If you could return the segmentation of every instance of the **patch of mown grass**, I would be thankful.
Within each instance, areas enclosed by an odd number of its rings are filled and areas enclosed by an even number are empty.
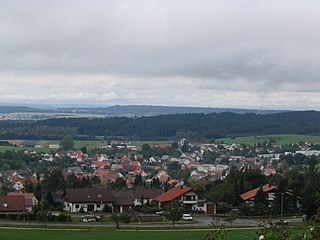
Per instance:
[[[153,230],[124,230],[104,229],[88,229],[84,230],[74,229],[51,229],[0,229],[0,240],[40,240],[44,239],[49,240],[58,240],[62,239],[75,240],[89,239],[102,240],[108,239],[113,240],[121,240],[125,239],[136,240],[146,239],[159,240],[183,240],[187,239],[192,240],[199,240],[204,238],[208,230],[190,230],[186,229],[174,230],[163,230],[159,229]],[[254,229],[236,229],[229,231],[231,240],[243,240],[252,239],[256,236]]]

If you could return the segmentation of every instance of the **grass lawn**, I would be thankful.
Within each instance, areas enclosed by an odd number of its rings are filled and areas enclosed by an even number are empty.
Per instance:
[[[0,146],[0,152],[4,152],[8,150],[10,151],[14,150],[15,151],[25,150],[32,151],[41,152],[50,153],[51,151],[53,152],[58,150],[46,148],[41,148],[25,147],[21,147],[5,146]]]
[[[17,145],[17,147],[9,146],[0,146],[0,152],[4,152],[8,150],[13,150],[17,151],[22,150],[27,150],[32,151],[49,153],[52,152],[56,152],[59,150],[57,149],[51,149],[47,147],[51,144],[59,144],[60,140],[4,140]],[[75,149],[79,149],[83,146],[88,146],[92,148],[96,148],[99,143],[100,145],[103,141],[101,140],[76,140],[75,139],[74,144]],[[156,144],[165,143],[170,143],[170,141],[132,141],[131,144],[132,145],[140,147],[144,144],[149,144],[151,147]],[[43,147],[44,148],[24,147],[19,147],[19,145],[42,145]],[[104,141],[104,143],[107,143],[107,141]]]
[[[235,142],[239,142],[252,145],[259,142],[261,143],[264,141],[268,141],[271,139],[275,139],[277,143],[282,144],[286,144],[297,143],[300,141],[310,141],[314,143],[320,143],[320,136],[305,135],[285,134],[281,134],[277,135],[273,135],[255,136],[244,137],[228,138],[217,139],[217,141],[223,141],[227,144],[231,144]]]
[[[96,240],[121,240],[125,239],[136,240],[145,240],[149,239],[156,240],[199,240],[203,239],[208,231],[206,230],[198,230],[194,231],[186,229],[184,230],[159,230],[161,229],[153,230],[120,230],[116,231],[112,229],[81,230],[77,229],[66,230],[44,229],[2,229],[0,231],[0,240],[58,240],[62,239],[75,240],[89,239]],[[250,240],[256,237],[255,230],[247,229],[236,229],[231,231],[230,232],[231,240]]]
[[[137,146],[141,147],[144,144],[148,144],[152,147],[157,144],[169,144],[172,142],[168,140],[169,141],[131,141],[131,145]]]

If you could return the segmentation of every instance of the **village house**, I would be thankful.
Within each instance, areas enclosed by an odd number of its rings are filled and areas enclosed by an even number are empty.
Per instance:
[[[67,189],[65,194],[64,201],[64,210],[75,213],[78,212],[101,212],[106,209],[110,209],[107,211],[118,213],[126,212],[127,211],[134,206],[134,195],[132,191],[114,190],[106,188],[98,188],[94,189]]]
[[[279,189],[275,186],[270,184],[265,184],[265,185],[255,188],[251,190],[240,195],[240,198],[246,202],[246,204],[251,205],[249,206],[254,206],[255,200],[256,197],[259,191],[264,191],[262,192],[266,194],[266,199],[268,202],[268,206],[271,206],[276,198],[276,194],[275,194],[278,190]],[[293,199],[294,193],[290,190],[286,189],[282,194],[283,194],[287,197]],[[299,207],[301,206],[301,197],[297,196],[296,197],[296,201],[294,204]]]
[[[25,198],[24,196],[0,196],[0,213],[17,213],[26,212],[27,210]]]
[[[160,182],[166,182],[170,180],[171,178],[168,173],[162,170],[163,171],[159,171],[156,175],[155,178],[158,178]]]
[[[14,192],[10,192],[6,195],[9,196],[23,196],[25,199],[25,204],[28,211],[30,212],[32,211],[34,206],[38,205],[39,202],[35,196],[35,194],[34,193],[30,193]]]
[[[178,186],[171,189],[155,198],[155,199],[159,204],[159,206],[165,206],[166,204],[177,203],[181,204],[186,210],[191,211],[201,211],[210,214],[215,214],[216,212],[216,204],[203,195],[198,193],[191,188],[186,186]]]
[[[134,206],[136,206],[146,204],[151,204],[157,196],[161,195],[163,192],[163,190],[159,188],[137,188],[133,191],[134,199]]]
[[[115,199],[112,193],[111,189],[103,188],[96,188],[92,189],[86,188],[88,189],[67,189],[65,194],[64,201],[65,199],[64,206],[64,210],[75,213],[78,212],[87,212],[102,211],[106,205],[113,210],[113,206]]]
[[[270,184],[265,184],[265,185],[255,188],[251,190],[240,195],[240,198],[243,200],[249,205],[253,206],[255,198],[259,191],[262,191],[267,194],[266,198],[270,205],[274,200],[275,198],[275,192],[277,189],[277,187]]]

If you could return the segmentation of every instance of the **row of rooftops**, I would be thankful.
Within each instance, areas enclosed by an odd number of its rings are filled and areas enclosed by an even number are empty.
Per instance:
[[[105,202],[114,203],[117,205],[123,205],[123,203],[128,203],[129,206],[136,199],[141,199],[142,197],[146,199],[153,199],[162,194],[163,190],[162,189],[148,188],[137,188],[134,190],[113,190],[106,188],[93,188],[91,189],[87,188],[85,189],[67,189],[65,192],[65,201],[70,202],[76,203],[85,202],[96,203]]]

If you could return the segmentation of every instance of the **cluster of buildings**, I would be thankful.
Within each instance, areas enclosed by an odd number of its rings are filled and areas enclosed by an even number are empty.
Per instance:
[[[267,147],[255,146],[249,147],[239,143],[234,143],[230,145],[218,143],[208,144],[189,145],[189,151],[185,152],[180,151],[180,157],[167,155],[146,157],[141,154],[138,147],[121,144],[117,147],[118,151],[112,154],[91,154],[85,153],[80,150],[60,151],[50,154],[30,152],[24,154],[38,154],[39,162],[53,163],[58,160],[68,157],[72,160],[72,164],[64,168],[62,172],[65,178],[71,174],[80,179],[97,177],[100,181],[100,185],[90,189],[67,189],[61,197],[64,210],[72,212],[82,211],[86,212],[107,210],[113,212],[122,212],[146,202],[156,202],[159,207],[174,201],[182,204],[189,210],[211,213],[216,213],[216,204],[205,196],[190,188],[185,186],[183,180],[170,175],[168,165],[175,164],[180,172],[189,171],[191,180],[198,180],[205,179],[209,181],[223,180],[228,174],[231,168],[235,168],[242,172],[251,169],[259,169],[266,177],[275,173],[287,166],[281,159],[282,155],[302,154],[306,156],[319,155],[320,151],[311,149],[310,143],[301,143],[298,150],[291,152],[281,152],[281,145],[274,144]],[[17,192],[16,196],[12,193],[0,197],[0,212],[11,209],[15,210],[10,206],[16,205],[16,210],[23,209],[30,209],[30,194],[24,193],[25,183],[35,183],[42,180],[44,176],[38,173],[38,175],[30,169],[25,170],[0,171],[0,179],[9,181],[13,190]],[[106,186],[121,177],[126,182],[127,190],[112,190]],[[258,190],[256,189],[240,196],[245,202],[250,202]],[[136,176],[140,176],[143,182],[139,188],[133,188]],[[277,188],[273,186],[263,186],[263,190],[271,194],[270,199],[272,198],[272,192]],[[96,147],[101,150],[110,148],[110,145],[100,144]],[[160,144],[154,147],[165,149],[172,146],[169,144]],[[154,188],[152,184],[155,180],[159,182],[159,188]],[[204,157],[214,153],[214,159]],[[169,191],[164,191],[164,185],[168,186]],[[26,205],[21,203],[24,196]],[[33,197],[32,203],[37,204]],[[1,187],[4,182],[0,182]]]

